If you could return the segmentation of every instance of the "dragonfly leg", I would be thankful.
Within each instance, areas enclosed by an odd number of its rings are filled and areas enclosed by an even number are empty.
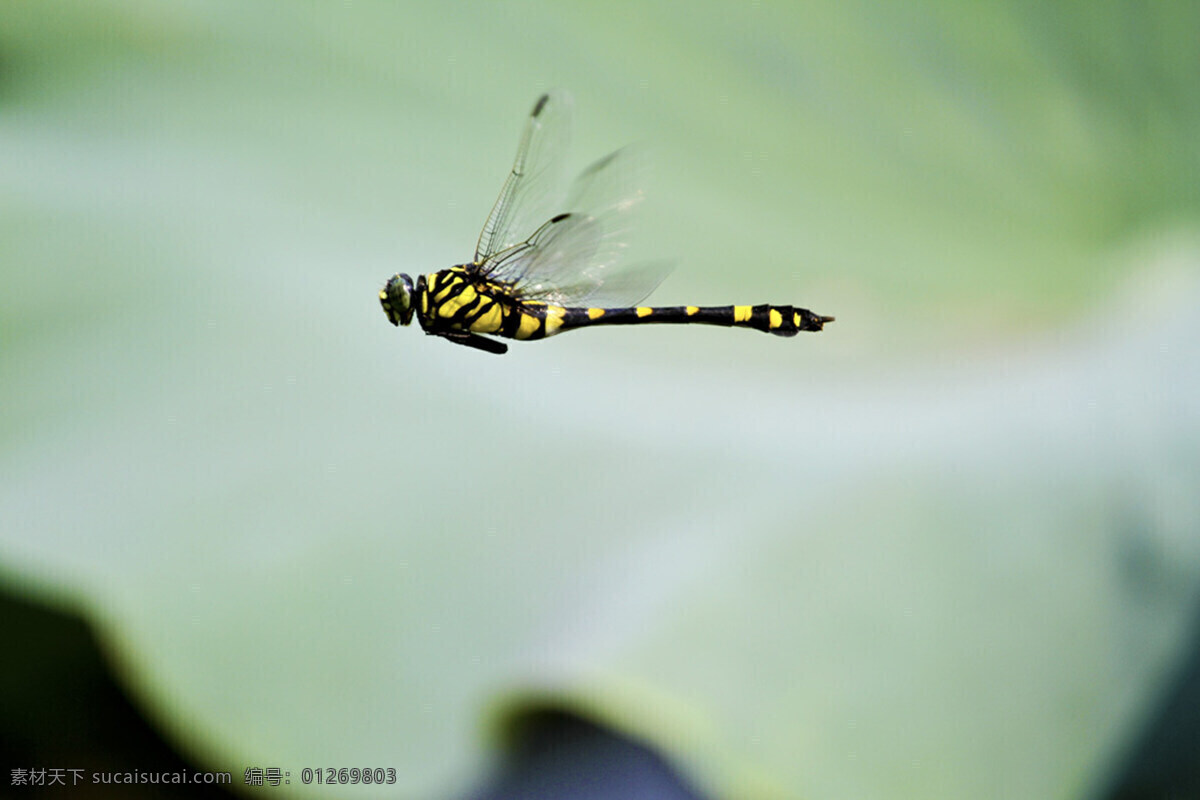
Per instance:
[[[507,352],[508,346],[502,342],[493,339],[467,332],[439,332],[433,335],[440,336],[456,344],[462,345],[494,354],[501,355]]]

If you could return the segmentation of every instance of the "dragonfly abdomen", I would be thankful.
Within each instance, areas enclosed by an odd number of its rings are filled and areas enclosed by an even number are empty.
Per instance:
[[[752,305],[708,307],[689,306],[659,307],[644,306],[612,309],[600,308],[566,308],[552,305],[528,307],[512,310],[505,326],[497,333],[519,339],[536,339],[573,329],[602,325],[671,324],[703,324],[730,327],[746,327],[781,336],[792,336],[801,331],[820,331],[825,323],[833,321],[832,317],[820,316],[806,309],[785,305]]]

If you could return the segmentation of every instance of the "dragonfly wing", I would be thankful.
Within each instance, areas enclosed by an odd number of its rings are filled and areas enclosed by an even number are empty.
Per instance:
[[[669,264],[622,265],[634,231],[633,221],[644,196],[640,180],[642,160],[637,152],[625,147],[595,162],[575,180],[565,201],[565,211],[541,225],[527,240],[500,252],[480,265],[481,275],[491,281],[507,284],[517,298],[566,306],[597,305],[620,307],[636,304],[656,287],[671,269]]]
[[[562,208],[564,182],[564,155],[569,145],[571,101],[570,94],[560,90],[554,90],[541,96],[535,104],[525,126],[512,169],[480,235],[474,261],[478,264],[524,241],[536,227]]]
[[[669,260],[639,263],[625,267],[614,273],[606,276],[600,285],[578,299],[556,305],[585,305],[591,307],[614,308],[624,308],[638,305],[656,289],[675,267]]]

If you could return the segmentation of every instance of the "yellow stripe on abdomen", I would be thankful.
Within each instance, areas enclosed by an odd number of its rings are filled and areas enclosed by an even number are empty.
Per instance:
[[[545,335],[548,336],[557,332],[563,324],[563,318],[566,313],[566,309],[559,306],[548,306],[546,310],[545,325]]]
[[[734,323],[742,323],[750,321],[752,314],[752,306],[746,305],[733,306]]]

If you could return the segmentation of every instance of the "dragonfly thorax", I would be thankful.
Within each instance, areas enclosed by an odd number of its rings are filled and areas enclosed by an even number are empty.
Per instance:
[[[392,324],[397,326],[410,324],[414,312],[413,305],[414,286],[411,278],[405,274],[396,274],[389,279],[384,289],[380,291],[379,296],[381,304],[389,320]]]

